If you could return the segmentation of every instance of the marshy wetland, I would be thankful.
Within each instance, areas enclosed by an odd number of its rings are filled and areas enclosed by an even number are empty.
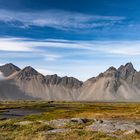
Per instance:
[[[82,140],[140,140],[140,103],[102,103],[80,102],[62,102],[32,101],[0,101],[0,140],[60,140],[75,140],[73,139]]]

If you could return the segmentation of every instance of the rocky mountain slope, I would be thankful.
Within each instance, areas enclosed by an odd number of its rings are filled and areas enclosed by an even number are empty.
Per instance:
[[[56,75],[49,75],[45,76],[38,72],[36,70],[29,66],[21,70],[17,67],[14,65],[10,63],[11,64],[7,64],[0,67],[0,71],[2,72],[5,77],[5,79],[0,81],[0,99],[32,99],[53,100],[76,100],[80,94],[80,88],[82,84],[82,82],[72,77],[60,77]]]
[[[99,74],[97,77],[93,77],[84,82],[82,82],[75,78],[66,76],[64,77],[60,77],[57,75],[49,75],[45,76],[38,72],[33,68],[29,66],[24,68],[25,69],[21,69],[14,65],[10,63],[0,67],[0,71],[5,77],[4,79],[0,80],[0,99],[33,99],[52,100],[81,101],[139,101],[140,99],[140,72],[137,72],[134,68],[132,64],[133,63],[128,63],[125,65],[120,66],[118,69],[111,67],[103,73]]]
[[[132,63],[128,63],[125,65],[120,66],[118,69],[111,67],[103,73],[100,74],[96,77],[94,77],[90,79],[85,82],[84,83],[81,90],[81,94],[79,98],[79,100],[92,101],[139,101],[140,99],[140,72],[137,72],[133,67]]]
[[[6,64],[2,66],[0,66],[0,70],[3,74],[3,75],[7,77],[8,76],[9,76],[14,73],[20,71],[20,68],[19,68],[11,63],[7,64]]]

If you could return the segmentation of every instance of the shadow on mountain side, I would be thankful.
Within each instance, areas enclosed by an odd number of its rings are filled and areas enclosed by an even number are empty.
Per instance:
[[[28,100],[33,100],[35,99],[36,100],[40,98],[37,98],[26,95],[26,93],[22,91],[21,91],[19,87],[15,85],[14,81],[10,80],[2,80],[4,81],[0,81],[0,100],[6,99],[7,100],[18,100],[22,99],[23,101],[23,99]]]

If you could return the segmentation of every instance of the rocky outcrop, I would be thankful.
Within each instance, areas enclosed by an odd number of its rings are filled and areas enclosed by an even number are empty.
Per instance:
[[[61,77],[60,77],[56,74],[52,75],[47,75],[46,78],[46,84],[49,85],[58,85],[61,81]]]
[[[120,138],[125,135],[128,135],[138,133],[140,129],[140,125],[138,124],[136,123],[138,122],[127,121],[121,120],[123,121],[117,120],[100,120],[93,123],[93,124],[86,127],[86,130],[90,131],[101,132],[102,132],[110,136],[111,136],[115,137]],[[119,135],[116,135],[115,132],[120,132]]]
[[[121,78],[131,84],[133,83],[133,80],[134,76],[137,72],[134,68],[132,64],[133,63],[127,63],[124,67],[123,65],[118,68],[118,71],[120,75],[120,79]]]
[[[120,66],[118,69],[111,67],[103,73],[100,74],[96,77],[91,78],[85,82],[84,83],[81,90],[81,94],[79,98],[79,100],[90,101],[131,101],[135,101],[140,99],[140,76],[140,72],[137,72],[134,68],[132,64],[133,63],[128,63],[125,65]]]
[[[69,88],[77,88],[77,89],[81,87],[83,83],[77,79],[73,77],[69,77],[65,76],[66,77],[60,77],[55,74],[56,75],[47,75],[46,77],[46,81],[47,85],[55,85],[59,86],[57,85],[63,86]]]
[[[23,70],[19,71],[19,73],[15,76],[15,80],[16,79],[23,81],[30,81],[35,79],[36,80],[40,81],[41,83],[45,83],[46,81],[45,76],[44,76],[38,72],[33,68],[29,66],[25,67]]]
[[[6,64],[2,66],[0,66],[0,70],[3,74],[3,75],[7,77],[14,73],[15,72],[21,71],[19,70],[21,69],[11,63],[8,64]]]
[[[139,90],[140,88],[140,72],[136,72],[133,77],[133,85],[136,86]]]

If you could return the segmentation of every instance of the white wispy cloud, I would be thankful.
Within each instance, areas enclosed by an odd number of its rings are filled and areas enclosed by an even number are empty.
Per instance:
[[[25,44],[22,39],[22,42],[21,40],[17,38],[18,39],[14,38],[1,38],[0,41],[0,50],[3,51],[31,51],[31,48],[26,45]]]
[[[69,49],[74,49],[78,51],[74,53],[80,52],[80,50],[86,50],[90,52],[99,53],[109,54],[116,55],[124,55],[133,56],[140,55],[140,41],[97,41],[74,41],[68,40],[52,39],[36,40],[25,38],[14,38],[10,37],[12,38],[0,38],[0,51],[3,51],[14,52],[11,54],[13,57],[15,52],[19,52],[17,56],[21,56],[20,55],[24,57],[24,54],[20,52],[34,52],[32,55],[35,57],[37,54],[42,56],[47,60],[48,60],[52,61],[63,57],[63,53],[60,52],[59,54],[55,53],[51,53],[47,52],[47,48],[48,49],[55,48],[60,49],[58,48]],[[44,50],[41,49],[43,49],[43,47],[46,51],[44,54]]]
[[[102,51],[109,54],[116,55],[132,56],[139,56],[140,54],[140,41],[105,41],[107,42],[102,42],[98,43],[98,47],[99,51]]]
[[[22,11],[12,11],[1,9],[0,10],[0,21],[2,21],[10,24],[14,26],[26,28],[26,27],[35,26],[39,26],[43,27],[45,26],[60,29],[65,30],[84,29],[88,29],[100,27],[104,27],[108,26],[108,27],[121,22],[125,19],[124,17],[112,16],[111,16],[91,15],[79,13],[69,12],[56,10],[40,11],[20,12]]]
[[[39,51],[40,49],[40,47],[53,48],[63,48],[68,49],[66,48],[81,49],[90,49],[90,47],[83,42],[83,43],[72,41],[65,40],[65,42],[60,40],[55,41],[45,40],[36,40],[21,38],[0,38],[0,50],[3,51]]]
[[[45,59],[45,60],[49,61],[47,60],[51,61],[54,61],[60,59],[58,58],[62,58],[62,56],[61,55],[53,54],[48,54],[44,55]]]

